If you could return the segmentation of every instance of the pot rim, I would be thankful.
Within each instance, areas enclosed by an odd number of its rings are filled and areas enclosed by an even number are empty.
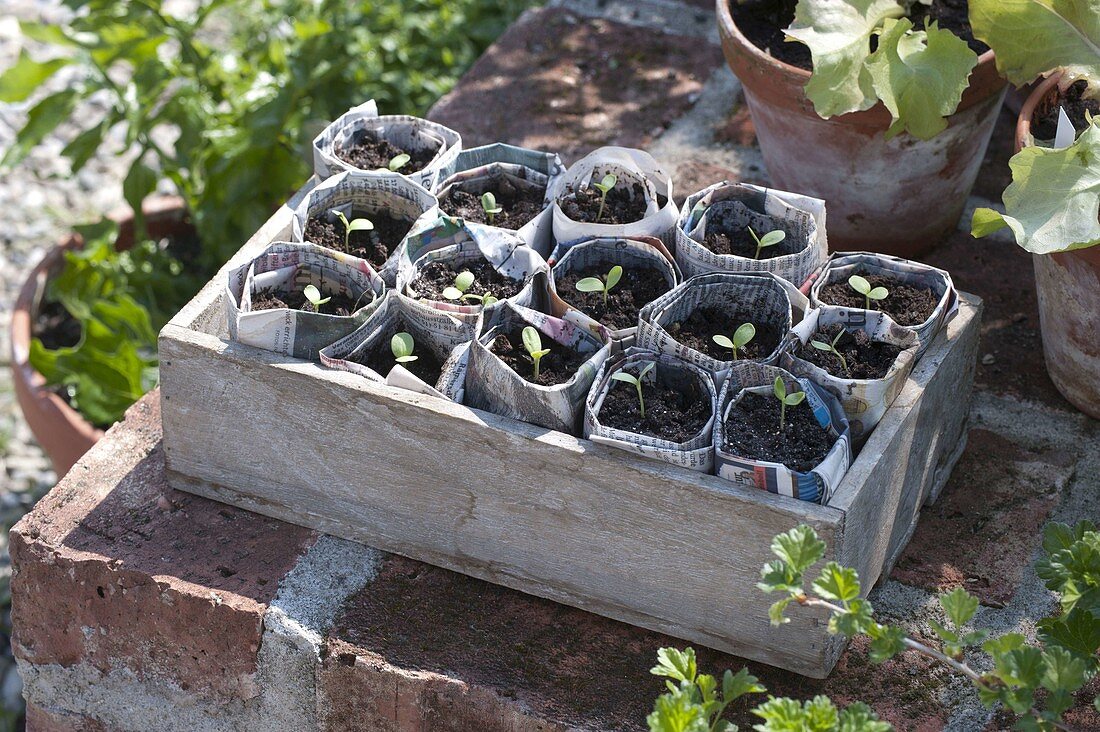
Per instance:
[[[1039,83],[1032,91],[1021,108],[1017,120],[1015,129],[1014,152],[1018,154],[1023,148],[1033,144],[1030,126],[1035,112],[1038,106],[1054,87],[1059,84],[1063,75],[1061,71],[1055,71]]]

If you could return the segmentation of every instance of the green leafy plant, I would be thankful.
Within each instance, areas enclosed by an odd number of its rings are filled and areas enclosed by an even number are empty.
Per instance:
[[[849,285],[859,294],[864,296],[865,300],[865,309],[871,310],[871,300],[878,302],[885,299],[890,295],[887,288],[880,286],[872,288],[867,279],[858,275],[851,275],[848,280]]]
[[[738,360],[738,351],[746,346],[755,337],[756,329],[752,323],[744,323],[737,328],[734,333],[732,339],[722,334],[716,334],[712,336],[712,340],[719,346],[731,350],[734,361]]]
[[[825,352],[831,352],[840,362],[843,371],[848,372],[849,370],[846,361],[841,353],[837,350],[836,345],[846,332],[842,327],[830,343],[815,339],[810,340],[810,345],[817,350]]]
[[[303,294],[310,306],[312,306],[314,312],[321,313],[321,306],[327,303],[331,300],[331,296],[322,298],[319,290],[314,284],[309,284],[303,288]]]
[[[575,286],[578,291],[583,292],[603,292],[603,304],[607,304],[609,292],[618,284],[622,277],[623,273],[623,267],[616,265],[611,268],[607,274],[602,277],[587,277],[578,281]]]
[[[759,237],[751,227],[746,227],[757,246],[753,259],[759,260],[762,250],[769,247],[777,245],[786,239],[786,232],[780,230],[774,230],[766,233],[763,237]]]
[[[501,213],[503,209],[498,205],[494,195],[491,191],[486,191],[480,198],[481,205],[486,215],[488,224],[492,226],[495,215]]]
[[[369,231],[374,229],[373,222],[366,218],[356,218],[349,221],[343,212],[337,209],[331,209],[330,211],[342,224],[344,228],[345,244],[345,249],[350,246],[350,234],[355,231]]]
[[[393,172],[397,172],[411,161],[411,156],[405,153],[400,153],[391,159],[388,164],[388,169]]]
[[[605,207],[607,195],[613,189],[617,182],[617,175],[609,173],[603,176],[600,182],[591,184],[601,193],[600,206],[597,214],[596,221],[599,222],[602,217]]]
[[[639,402],[639,412],[641,419],[645,419],[645,411],[643,393],[643,383],[646,375],[657,366],[655,362],[650,361],[640,365],[639,374],[635,376],[624,370],[620,370],[612,374],[611,379],[633,385],[636,390]]]
[[[539,376],[540,359],[550,353],[550,348],[543,349],[541,338],[539,331],[533,327],[529,326],[525,326],[521,333],[522,342],[525,348],[532,359],[533,363],[532,381],[537,381]]]
[[[486,308],[499,300],[488,291],[482,295],[466,292],[474,284],[475,278],[472,272],[467,270],[458,274],[453,284],[443,290],[442,295],[445,299],[461,301],[476,301]]]
[[[414,349],[415,345],[413,336],[407,332],[400,332],[393,335],[391,339],[390,346],[396,363],[403,364],[410,363],[417,360],[418,356],[414,355]]]
[[[796,406],[804,401],[806,395],[804,391],[800,391],[788,393],[786,386],[781,376],[777,376],[773,385],[773,393],[776,398],[780,402],[781,410],[779,429],[782,432],[785,426],[785,414],[787,406]]]

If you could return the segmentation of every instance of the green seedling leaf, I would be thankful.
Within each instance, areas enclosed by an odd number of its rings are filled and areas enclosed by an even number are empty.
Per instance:
[[[448,286],[442,292],[442,297],[448,300],[459,300],[463,295],[462,291],[452,286]]]
[[[592,184],[601,192],[601,198],[600,207],[597,214],[596,221],[599,222],[605,209],[607,194],[613,189],[617,182],[617,176],[608,172],[603,178],[601,182]]]
[[[644,364],[636,377],[628,372],[621,370],[612,374],[611,379],[633,385],[635,387],[639,401],[640,413],[640,418],[645,419],[645,411],[642,387],[645,376],[655,368],[656,363],[651,361]]]
[[[756,331],[755,326],[751,323],[745,323],[737,328],[732,339],[722,334],[716,334],[712,336],[712,340],[721,347],[730,349],[733,355],[733,360],[738,360],[738,350],[743,348],[754,338]]]
[[[964,41],[950,31],[941,29],[933,21],[926,30],[914,31],[912,22],[907,19],[886,19],[876,49],[866,62],[874,90],[892,115],[893,121],[885,136],[889,140],[904,130],[921,140],[928,140],[946,129],[948,116],[954,113],[968,84],[969,75],[978,62],[977,56]]]
[[[598,292],[604,290],[604,284],[602,280],[596,277],[587,277],[580,280],[576,283],[576,290],[583,292]]]
[[[412,335],[406,332],[398,332],[391,339],[391,350],[397,363],[409,363],[418,359],[418,356],[413,355],[414,347],[414,340]]]
[[[850,286],[858,293],[865,297],[865,309],[870,309],[871,300],[880,301],[886,298],[889,294],[887,289],[881,286],[872,288],[869,282],[864,277],[857,275],[852,275],[848,281]]]
[[[623,274],[623,267],[616,265],[611,268],[606,276],[606,284],[605,291],[609,291],[619,283]]]
[[[456,276],[454,286],[461,291],[465,292],[474,284],[475,278],[472,272],[465,270]]]
[[[780,402],[781,408],[781,415],[779,428],[781,432],[785,425],[785,414],[787,406],[796,406],[804,400],[806,395],[804,391],[788,393],[784,382],[781,376],[777,376],[773,386],[773,393]]]
[[[347,227],[347,234],[356,231],[367,231],[372,230],[375,228],[373,224],[369,219],[363,218],[359,218],[351,220]]]
[[[786,239],[786,233],[781,230],[774,230],[766,233],[763,237],[759,237],[751,227],[747,227],[748,232],[753,239],[757,246],[754,256],[754,258],[759,260],[762,249],[777,245]]]
[[[397,172],[411,160],[411,156],[405,153],[401,153],[390,160],[388,164],[388,168],[390,171]]]
[[[453,284],[443,290],[442,295],[445,299],[452,300],[458,300],[466,298],[474,298],[479,299],[484,303],[483,298],[466,294],[466,292],[474,283],[475,279],[473,273],[468,270],[465,270],[457,275]]]
[[[481,205],[486,214],[488,222],[491,225],[496,214],[501,213],[503,209],[498,205],[494,195],[491,191],[486,191],[480,198]]]
[[[976,209],[972,222],[972,234],[976,237],[985,236],[1005,226],[1011,229],[1019,246],[1034,254],[1049,254],[1100,245],[1100,223],[1097,219],[1096,202],[1100,192],[1100,126],[1095,120],[1071,146],[1057,150],[1028,145],[1009,161],[1013,180],[1004,193],[1005,214],[986,208]]]
[[[604,304],[606,305],[610,290],[618,284],[622,277],[623,273],[623,268],[618,265],[614,265],[602,279],[597,277],[587,277],[578,281],[575,286],[578,291],[585,292],[602,292]]]
[[[315,312],[320,312],[320,307],[330,301],[331,297],[322,298],[319,289],[315,286],[311,284],[303,288],[303,293],[308,302],[313,306]]]
[[[536,381],[539,377],[539,366],[541,358],[550,353],[550,348],[543,349],[540,334],[538,330],[531,326],[525,326],[521,333],[522,343],[533,361],[533,370],[532,381]]]

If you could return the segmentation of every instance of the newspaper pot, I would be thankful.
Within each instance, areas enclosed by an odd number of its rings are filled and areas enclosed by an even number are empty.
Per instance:
[[[86,420],[51,388],[46,385],[45,378],[29,363],[29,351],[33,330],[49,279],[61,271],[65,263],[64,251],[84,246],[81,237],[71,232],[48,252],[28,275],[19,292],[13,310],[10,333],[12,373],[17,400],[35,438],[50,458],[58,478],[62,477],[80,457],[98,441],[103,432]],[[146,227],[150,236],[158,239],[192,230],[182,198],[168,196],[149,197],[143,205]],[[133,245],[134,225],[132,214],[127,209],[110,215],[119,225],[116,249],[127,250]]]
[[[719,398],[713,436],[716,475],[734,483],[812,502],[826,504],[852,462],[851,438],[849,426],[838,399],[806,378],[797,378],[781,368],[745,361],[736,363],[723,385]],[[806,472],[792,470],[783,464],[731,454],[725,450],[726,427],[725,422],[731,410],[747,392],[771,395],[776,376],[782,377],[788,392],[802,390],[807,394],[804,403],[794,408],[812,408],[815,420],[836,439],[830,449],[818,465]]]
[[[766,165],[773,185],[826,200],[830,210],[830,239],[835,250],[863,249],[910,257],[919,256],[936,244],[944,233],[957,225],[988,145],[1007,84],[998,76],[992,51],[982,54],[956,112],[948,118],[948,128],[926,142],[903,132],[887,142],[883,134],[891,124],[890,112],[880,103],[868,110],[822,120],[803,91],[811,72],[777,60],[755,46],[734,24],[728,0],[716,0],[719,29],[725,59],[742,84]]]
[[[1070,403],[1089,416],[1100,419],[1100,263],[1100,246],[1044,255],[1033,254],[1043,348],[1048,374],[1058,390]],[[1033,143],[1030,125],[1036,109],[1051,97],[1057,95],[1059,76],[1055,75],[1043,81],[1034,91],[1021,110],[1016,129],[1016,150]]]

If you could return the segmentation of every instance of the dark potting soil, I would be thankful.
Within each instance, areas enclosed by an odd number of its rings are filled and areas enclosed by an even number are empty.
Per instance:
[[[494,216],[491,224],[504,229],[517,230],[537,216],[544,208],[545,188],[522,190],[507,181],[502,181],[487,190],[496,197],[497,206],[504,210]],[[440,207],[445,213],[478,223],[490,224],[488,217],[481,203],[480,194],[475,195],[452,187],[446,196],[439,198]]]
[[[708,219],[704,240],[703,244],[714,253],[722,255],[734,255],[752,259],[756,258],[757,245],[747,227],[734,224],[733,211],[725,210]],[[795,253],[804,249],[807,244],[788,234],[780,243],[760,249],[760,259],[768,259]],[[771,230],[783,230],[778,219],[771,218],[772,228],[753,229],[757,236],[762,237]]]
[[[732,455],[748,459],[780,463],[797,472],[807,472],[817,465],[827,454],[835,440],[817,421],[807,402],[787,407],[783,431],[779,427],[781,405],[774,396],[747,392],[731,410],[724,424],[726,435],[722,449]]]
[[[518,294],[526,282],[526,277],[521,281],[513,280],[497,271],[487,260],[483,259],[470,263],[461,264],[456,270],[450,263],[439,261],[430,262],[423,266],[411,286],[420,298],[444,302],[443,290],[453,285],[457,275],[464,271],[470,271],[474,276],[474,282],[465,292],[476,295],[491,294],[499,300],[505,300]],[[478,304],[476,300],[465,304]]]
[[[897,358],[902,349],[892,344],[872,340],[868,334],[861,330],[850,332],[838,324],[818,331],[811,338],[831,345],[839,332],[845,332],[835,346],[843,358],[848,370],[845,371],[836,355],[831,352],[818,350],[808,343],[799,347],[796,352],[797,356],[818,366],[834,376],[847,379],[879,379],[885,376]]]
[[[520,325],[506,334],[497,335],[488,349],[528,382],[544,386],[552,386],[566,382],[574,376],[579,368],[589,357],[568,348],[544,335],[541,338],[543,348],[551,351],[540,359],[538,379],[532,379],[533,371],[533,361],[522,343],[522,331],[524,326]]]
[[[587,187],[568,192],[558,200],[563,212],[572,220],[578,222],[608,224],[624,224],[636,222],[644,218],[646,210],[645,194],[641,184],[633,183],[628,191],[625,185],[617,185],[608,192],[602,215],[600,211],[601,193],[593,187]]]
[[[882,286],[886,288],[889,294],[883,301],[871,301],[870,309],[886,313],[897,323],[904,326],[915,326],[924,323],[932,314],[939,300],[931,288],[904,284],[892,277],[855,271],[868,281],[872,288]],[[831,283],[822,287],[819,298],[823,303],[848,308],[866,309],[866,298],[854,290],[845,277],[843,281]]]
[[[1100,116],[1100,99],[1084,99],[1083,94],[1087,87],[1087,80],[1079,80],[1070,86],[1064,94],[1060,94],[1056,102],[1048,105],[1042,104],[1037,108],[1031,124],[1032,135],[1038,140],[1053,140],[1056,135],[1059,107],[1063,108],[1078,134],[1087,128],[1086,111],[1094,117]]]
[[[61,303],[54,301],[45,301],[39,308],[33,331],[33,335],[41,340],[45,348],[52,350],[68,347],[72,347],[78,344],[82,334],[81,324]]]
[[[340,221],[328,222],[323,215],[310,218],[307,223],[304,234],[304,240],[364,259],[377,268],[381,267],[399,246],[412,226],[413,222],[382,215],[370,218],[375,228],[371,230],[358,230],[351,233],[345,246],[344,226]]]
[[[737,0],[731,0],[730,5],[731,14],[739,30],[756,46],[781,61],[806,70],[812,70],[812,58],[808,47],[799,42],[786,42],[784,29],[789,27],[794,18],[796,0],[748,0],[742,3]],[[915,1],[908,16],[916,29],[924,29],[925,20],[938,22],[939,27],[950,31],[965,41],[971,49],[980,54],[988,50],[988,46],[973,37],[969,20],[967,0],[934,0],[930,6]],[[873,51],[875,41],[873,37],[870,44]]]
[[[387,169],[391,160],[402,153],[410,155],[410,161],[400,168],[397,172],[407,175],[418,171],[431,162],[438,152],[439,148],[438,144],[416,150],[400,147],[387,140],[378,138],[362,131],[354,136],[351,144],[345,148],[337,148],[334,152],[337,157],[350,165],[363,170]]]
[[[645,419],[641,417],[637,392],[634,386],[625,382],[613,381],[598,414],[599,421],[606,426],[621,430],[655,437],[677,443],[685,442],[694,437],[702,430],[711,416],[709,396],[694,379],[686,391],[679,391],[660,384],[644,383],[642,391],[645,407]]]
[[[302,290],[288,292],[282,291],[277,291],[272,288],[265,288],[252,295],[252,311],[259,311],[283,308],[288,308],[305,312],[315,312],[314,306],[306,298]],[[324,314],[342,316],[348,316],[358,309],[372,301],[371,294],[366,294],[357,302],[347,294],[339,293],[331,295],[331,299],[320,306],[319,313]]]
[[[636,326],[639,310],[669,290],[670,286],[664,275],[656,269],[637,266],[626,268],[618,284],[611,289],[605,305],[603,292],[581,292],[576,289],[576,283],[587,277],[596,277],[602,280],[615,264],[609,261],[602,261],[581,271],[570,272],[556,281],[557,292],[561,298],[595,320],[615,330]]]
[[[780,331],[772,325],[760,322],[743,313],[733,313],[718,307],[703,306],[696,309],[685,321],[666,325],[664,329],[680,343],[720,361],[730,361],[732,356],[730,350],[722,347],[713,341],[712,336],[722,334],[732,339],[735,330],[745,322],[752,323],[756,329],[755,337],[744,347],[738,350],[738,358],[761,359],[766,358],[778,347],[781,337]]]
[[[368,353],[360,355],[357,361],[385,377],[396,363],[391,349],[391,339],[398,332],[410,332],[406,324],[397,319],[393,325]],[[403,363],[402,366],[429,385],[435,386],[441,376],[442,364],[428,347],[422,345],[414,341],[413,355],[418,356],[415,361]]]

